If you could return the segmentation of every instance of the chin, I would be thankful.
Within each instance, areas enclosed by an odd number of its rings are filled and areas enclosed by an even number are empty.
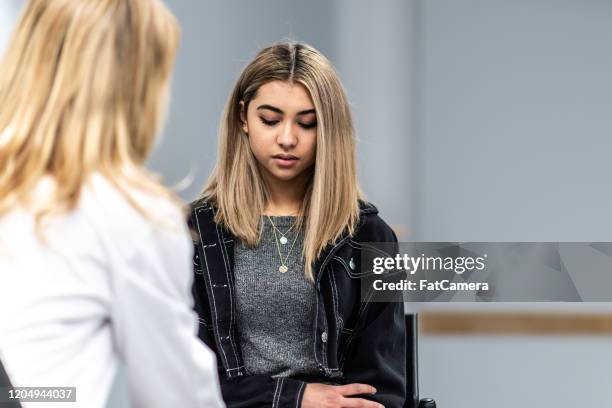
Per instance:
[[[281,181],[288,182],[293,180],[297,178],[301,175],[303,171],[299,169],[291,169],[267,168],[268,174],[274,178]]]
[[[300,180],[309,173],[310,167],[298,166],[295,168],[280,168],[274,165],[269,166],[262,166],[261,169],[270,177],[279,181],[286,182],[290,182],[296,180]]]
[[[287,182],[296,179],[299,175],[299,173],[295,173],[293,172],[289,173],[283,172],[273,172],[272,175],[275,178],[279,180]]]

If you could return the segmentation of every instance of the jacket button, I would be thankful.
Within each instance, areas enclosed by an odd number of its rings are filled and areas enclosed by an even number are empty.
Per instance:
[[[349,266],[351,270],[355,270],[355,264],[353,258],[350,258],[349,262]]]
[[[322,342],[325,343],[327,342],[327,337],[328,339],[327,332],[322,332],[321,337]]]

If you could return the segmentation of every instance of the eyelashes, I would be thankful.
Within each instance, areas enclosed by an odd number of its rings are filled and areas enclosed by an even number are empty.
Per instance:
[[[304,129],[311,129],[316,127],[317,126],[317,122],[315,120],[314,122],[308,123],[303,123],[299,122],[298,125]]]
[[[260,119],[264,125],[269,126],[273,126],[275,125],[280,122],[277,120],[268,120],[262,117],[260,117]]]
[[[315,121],[308,123],[298,122],[298,124],[301,128],[306,129],[306,130],[315,128],[317,125],[317,121]],[[275,126],[276,125],[281,121],[277,120],[268,120],[263,117],[260,117],[261,122],[265,125],[271,127]]]

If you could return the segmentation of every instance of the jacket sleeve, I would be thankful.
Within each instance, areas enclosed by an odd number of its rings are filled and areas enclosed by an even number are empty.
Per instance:
[[[380,403],[389,408],[402,408],[406,398],[406,376],[405,325],[403,303],[372,303],[368,309],[365,319],[369,322],[352,340],[344,368],[344,372],[347,383],[363,383],[371,385],[377,389],[377,394],[360,396],[360,398],[369,399]]]
[[[361,304],[363,312],[359,319],[362,323],[357,327],[348,347],[344,367],[345,380],[349,383],[363,383],[371,385],[377,389],[377,393],[372,395],[365,395],[360,397],[378,402],[388,408],[403,408],[406,398],[406,341],[404,305],[401,290],[391,302],[368,302],[368,298]],[[389,250],[398,252],[397,238],[391,229],[379,217],[374,226],[368,225],[369,230],[366,235],[369,242],[381,242],[390,243]],[[390,281],[396,281],[402,279],[402,273],[386,278]]]
[[[224,374],[220,374],[222,394],[225,402],[228,408],[291,408],[300,407],[306,383],[302,381],[286,377],[275,378],[265,375],[253,375],[226,380]]]

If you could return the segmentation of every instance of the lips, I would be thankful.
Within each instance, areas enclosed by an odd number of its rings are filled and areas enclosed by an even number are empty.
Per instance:
[[[297,160],[299,159],[295,156],[288,154],[279,154],[277,155],[271,156],[276,159],[289,160]]]
[[[282,168],[289,168],[295,165],[298,161],[298,157],[288,154],[279,154],[272,156],[272,157],[277,165]]]

